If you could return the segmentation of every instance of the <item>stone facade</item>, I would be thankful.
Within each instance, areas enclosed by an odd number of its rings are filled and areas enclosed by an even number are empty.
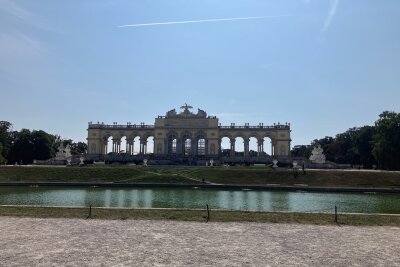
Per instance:
[[[155,156],[169,156],[171,155],[181,157],[197,156],[218,157],[221,155],[221,139],[227,136],[230,140],[230,150],[231,156],[235,156],[235,141],[238,136],[244,139],[244,157],[249,157],[249,140],[252,136],[257,139],[257,151],[259,155],[264,155],[264,137],[268,137],[271,141],[271,151],[265,151],[272,156],[280,156],[287,157],[290,153],[290,144],[291,140],[290,133],[290,124],[275,124],[271,126],[265,126],[261,124],[254,126],[247,124],[243,126],[236,126],[234,123],[229,126],[224,126],[220,125],[217,117],[213,116],[208,116],[206,112],[200,109],[195,113],[190,112],[191,106],[185,105],[180,108],[184,110],[178,114],[174,108],[163,116],[158,116],[155,120],[154,125],[136,124],[119,125],[115,123],[111,125],[89,123],[88,132],[88,155],[105,155],[110,152],[118,153],[123,150],[129,155],[133,155],[134,141],[136,137],[140,137],[140,147],[139,154],[143,155],[147,153],[147,141],[149,137],[154,137],[154,147],[153,151]],[[112,151],[107,151],[108,139],[112,137],[113,147]],[[126,148],[121,148],[121,139],[126,136]]]

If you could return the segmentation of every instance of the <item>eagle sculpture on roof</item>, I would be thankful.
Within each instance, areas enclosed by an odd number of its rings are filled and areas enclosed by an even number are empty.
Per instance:
[[[182,109],[184,109],[183,113],[186,114],[190,114],[191,112],[190,113],[189,109],[193,109],[194,108],[186,103],[184,104],[186,105],[179,107]]]

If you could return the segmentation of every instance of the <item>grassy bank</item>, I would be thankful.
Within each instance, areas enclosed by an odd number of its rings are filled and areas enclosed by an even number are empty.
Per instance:
[[[164,183],[193,184],[201,183],[203,179],[209,183],[244,185],[262,185],[275,184],[283,186],[291,186],[301,184],[319,187],[341,187],[384,188],[400,188],[400,172],[353,171],[337,171],[339,170],[328,171],[308,170],[305,175],[299,170],[298,176],[294,177],[293,171],[288,169],[281,169],[275,170],[265,167],[232,167],[228,168],[222,167],[207,168],[203,167],[194,168],[176,167],[163,168],[161,167],[153,167],[127,166],[121,165],[113,166],[108,165],[104,166],[74,167],[32,167],[20,166],[0,167],[0,182],[79,182],[102,183]]]
[[[232,211],[210,210],[210,222],[258,222],[263,223],[267,222],[274,223],[291,223],[308,224],[329,225],[336,224],[334,220],[334,214],[320,213],[297,213],[275,212],[254,212]],[[189,210],[143,209],[122,209],[92,208],[91,219],[102,219],[125,220],[129,219],[164,220],[193,221],[205,222],[205,217],[208,213],[204,210]],[[72,208],[50,207],[3,206],[0,206],[0,216],[17,216],[47,218],[87,218],[89,214],[89,208]],[[400,226],[400,216],[355,214],[338,214],[338,223],[342,225],[380,225]]]

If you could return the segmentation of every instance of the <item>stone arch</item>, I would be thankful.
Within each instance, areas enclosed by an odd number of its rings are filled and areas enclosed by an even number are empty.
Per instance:
[[[122,136],[119,140],[119,149],[118,153],[127,153],[128,149],[128,147],[127,136],[126,135]]]
[[[275,138],[274,140],[273,135],[267,134],[263,136],[263,147],[264,155],[267,156],[271,156],[275,155],[275,148],[274,150]]]
[[[259,138],[252,136],[250,136],[249,139],[249,156],[251,157],[255,157],[259,156]]]
[[[107,132],[103,134],[101,140],[101,151],[103,155],[105,155],[111,152],[113,152],[113,138],[114,140],[113,133],[111,132]]]
[[[240,134],[241,135],[235,135],[234,141],[235,143],[234,148],[235,156],[244,156],[245,150],[245,143],[246,137],[244,135]]]
[[[230,156],[231,154],[231,142],[232,138],[227,136],[223,136],[219,138],[220,144],[220,154],[223,156]]]
[[[141,138],[140,134],[138,134],[133,137],[132,152],[131,150],[132,155],[136,155],[140,154],[141,142]]]
[[[185,131],[181,133],[181,146],[180,151],[182,151],[182,154],[186,156],[188,156],[192,154],[193,152],[192,142],[193,138],[192,134],[188,131]]]
[[[149,154],[154,153],[154,135],[151,133],[142,133],[142,134],[140,137],[140,154]],[[153,140],[148,140],[151,138]]]
[[[119,131],[119,132],[114,133],[113,137],[114,147],[115,145],[113,152],[118,153],[126,153],[127,149],[127,133],[123,131]]]
[[[202,156],[206,155],[207,151],[207,147],[206,146],[207,142],[206,135],[200,132],[196,134],[194,139],[193,141],[193,145],[195,148],[195,154]]]
[[[221,133],[220,133],[219,137],[220,139],[225,138],[225,137],[230,139],[234,137],[233,136],[231,133],[227,132],[223,132]]]
[[[126,145],[126,153],[130,155],[134,155],[138,153],[134,151],[137,151],[138,149],[135,150],[135,147],[139,147],[140,143],[140,135],[139,133],[135,131],[136,132],[131,132],[127,134],[126,139],[127,144]]]
[[[167,143],[165,145],[167,149],[167,154],[176,154],[177,152],[177,146],[178,138],[179,136],[177,132],[173,131],[169,131],[166,135],[166,141]]]

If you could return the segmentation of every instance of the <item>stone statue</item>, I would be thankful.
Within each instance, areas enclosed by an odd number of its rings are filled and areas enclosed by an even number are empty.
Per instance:
[[[273,162],[273,166],[271,167],[276,168],[278,168],[278,164],[277,166],[278,160],[274,159]]]
[[[185,109],[184,110],[182,113],[182,114],[189,115],[191,114],[190,110],[188,110],[194,108],[186,103],[185,104],[185,105],[180,107],[181,109]]]
[[[68,143],[64,150],[65,152],[65,157],[67,160],[71,158],[72,157],[70,145]]]
[[[208,117],[207,116],[207,114],[204,110],[198,109],[197,117],[204,118]]]
[[[321,145],[318,144],[317,147],[316,145],[312,151],[312,154],[309,159],[314,163],[319,163],[321,164],[326,163],[326,157],[323,153],[323,149],[322,149]]]
[[[172,110],[171,110],[166,113],[166,117],[175,117],[177,114],[175,109],[174,109]]]
[[[58,148],[58,150],[56,154],[56,160],[65,160],[64,151],[64,147],[62,143],[61,142]]]
[[[80,161],[79,166],[81,166],[86,165],[84,163],[84,159],[85,159],[83,155],[81,155],[79,159]]]

